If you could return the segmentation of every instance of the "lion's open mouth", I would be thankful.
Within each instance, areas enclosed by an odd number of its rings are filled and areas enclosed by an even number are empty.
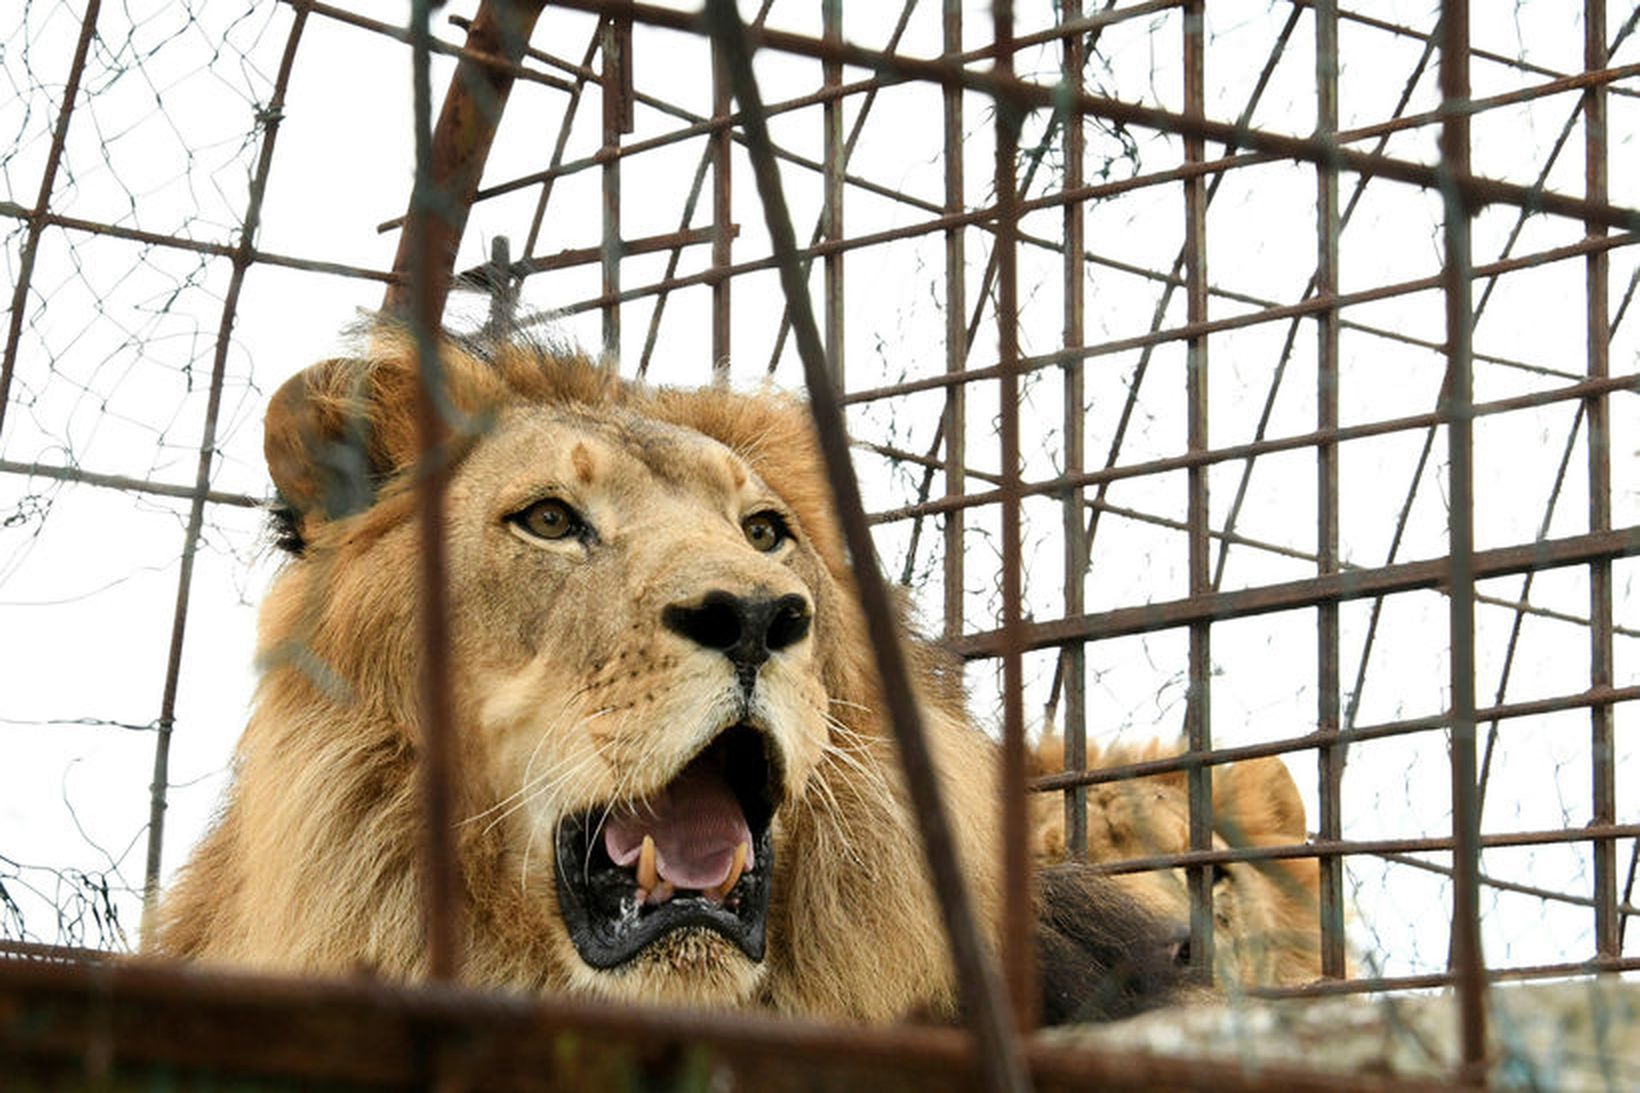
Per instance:
[[[735,943],[751,960],[762,960],[773,863],[771,819],[783,792],[773,741],[752,727],[737,724],[721,733],[666,786],[639,803],[618,808],[596,807],[564,821],[558,829],[556,881],[560,911],[579,954],[593,968],[619,966],[671,931],[692,927],[708,929]]]

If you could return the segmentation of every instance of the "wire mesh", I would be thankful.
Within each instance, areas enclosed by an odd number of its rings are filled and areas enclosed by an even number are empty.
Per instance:
[[[1636,216],[1615,162],[1640,125],[1635,6],[1531,0],[1509,8],[1280,0],[1232,9],[1189,0],[1038,4],[791,4],[474,3],[439,20],[419,1],[406,28],[372,5],[263,0],[236,5],[28,1],[5,20],[0,209],[12,292],[0,385],[0,600],[7,612],[0,722],[14,758],[0,778],[0,936],[13,952],[133,949],[141,908],[208,820],[252,686],[251,607],[275,566],[259,527],[265,489],[254,423],[280,381],[328,353],[356,313],[384,307],[412,314],[420,329],[552,326],[652,381],[835,388],[878,558],[967,667],[971,706],[1003,745],[1011,890],[1025,890],[1033,826],[1055,813],[1067,855],[1090,854],[1089,810],[1099,788],[1183,780],[1185,837],[1097,865],[1112,875],[1183,875],[1191,963],[1203,979],[1226,978],[1217,888],[1226,871],[1314,860],[1319,882],[1305,922],[1317,963],[1305,982],[1231,984],[1261,995],[1306,995],[1456,986],[1467,1077],[1487,1060],[1486,981],[1640,970],[1634,889],[1640,842],[1633,736],[1634,555],[1640,552],[1635,393]],[[1305,806],[1307,838],[1227,843],[1215,789],[1221,773],[1277,756]],[[1021,1083],[1007,1003],[978,975],[967,1001],[997,1088]],[[1001,950],[1013,1010],[1031,1009],[1028,901],[1016,900]],[[457,976],[460,925],[434,891],[436,974]],[[1026,776],[1029,738],[1060,737],[1064,771]],[[442,589],[436,534],[424,546],[428,588]]]

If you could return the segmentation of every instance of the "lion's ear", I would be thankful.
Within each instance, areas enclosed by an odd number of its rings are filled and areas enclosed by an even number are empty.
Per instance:
[[[415,372],[400,358],[369,360],[338,358],[317,363],[285,382],[273,396],[265,417],[264,454],[282,503],[289,506],[303,535],[318,524],[369,508],[381,484],[408,464],[415,454]]]
[[[1215,777],[1213,794],[1216,822],[1239,825],[1242,837],[1281,836],[1292,842],[1302,842],[1306,836],[1306,819],[1304,805],[1292,776],[1280,758],[1269,756],[1229,764],[1218,771]]]

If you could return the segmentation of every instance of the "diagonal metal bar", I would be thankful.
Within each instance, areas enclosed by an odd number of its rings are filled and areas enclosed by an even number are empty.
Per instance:
[[[918,706],[914,698],[888,592],[879,567],[850,460],[842,411],[827,373],[824,349],[797,261],[795,237],[763,120],[746,34],[732,0],[709,0],[706,10],[709,30],[721,49],[742,113],[752,164],[804,368],[815,423],[854,568],[888,708],[946,926],[967,1019],[971,1022],[987,1086],[994,1090],[1022,1090],[1030,1087],[1020,1044],[994,962],[981,933],[960,869]]]
[[[10,305],[8,329],[0,362],[0,433],[3,428],[19,350],[22,325],[40,241],[44,230],[74,108],[100,11],[100,0],[88,0],[74,54],[62,91],[58,115],[34,207],[25,214],[28,220],[27,232],[20,256]]]

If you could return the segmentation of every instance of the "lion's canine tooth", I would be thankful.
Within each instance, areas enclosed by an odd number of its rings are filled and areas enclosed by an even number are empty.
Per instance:
[[[646,834],[643,839],[637,864],[636,877],[639,890],[646,894],[654,891],[659,883],[659,879],[656,861],[656,848],[652,836]]]
[[[743,874],[750,850],[749,843],[743,842],[736,846],[730,870],[724,881],[719,885],[706,891],[706,895],[715,902],[722,902]]]

